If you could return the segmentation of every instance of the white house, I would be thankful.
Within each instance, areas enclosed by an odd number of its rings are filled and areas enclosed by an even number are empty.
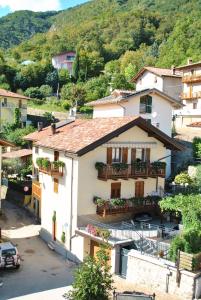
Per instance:
[[[0,129],[4,124],[8,123],[12,123],[14,122],[15,114],[15,110],[19,108],[20,116],[20,120],[22,124],[26,125],[27,119],[27,101],[31,98],[26,97],[26,96],[15,93],[2,89],[0,89]]]
[[[185,65],[175,68],[178,70],[182,72],[183,74],[182,80],[183,86],[183,90],[180,96],[183,103],[185,105],[183,109],[175,112],[177,116],[176,121],[177,126],[181,127],[185,127],[186,125],[190,125],[191,123],[200,122],[201,120],[201,62],[199,62],[193,63],[191,59],[188,59],[188,63]]]
[[[165,165],[163,158],[166,153],[166,149],[182,150],[181,145],[173,139],[140,117],[119,117],[115,118],[98,118],[90,120],[72,120],[53,126],[45,128],[40,131],[29,134],[25,139],[33,142],[33,161],[36,180],[33,184],[33,192],[32,207],[37,206],[37,210],[41,217],[41,235],[47,242],[54,241],[52,245],[56,250],[73,255],[78,259],[82,261],[85,256],[89,254],[94,255],[103,241],[91,228],[91,225],[86,228],[87,224],[100,221],[105,223],[114,221],[117,216],[122,219],[140,212],[148,211],[152,214],[159,214],[157,203],[145,199],[149,195],[162,195],[164,187]],[[112,247],[111,254],[111,264],[115,272],[114,262],[120,245],[129,241],[115,237],[108,240]],[[119,205],[114,205],[116,200]]]
[[[131,81],[132,82],[136,83],[136,91],[140,91],[146,89],[150,89],[154,88],[169,95],[170,96],[175,99],[180,100],[180,95],[182,91],[182,83],[181,79],[183,74],[179,71],[173,66],[171,69],[163,68],[149,67],[145,67],[141,69]]]
[[[144,118],[148,122],[155,126],[168,135],[171,136],[172,132],[172,120],[173,110],[176,109],[181,108],[182,106],[181,102],[175,99],[161,91],[155,88],[149,89],[148,88],[143,90],[135,91],[114,90],[110,96],[88,103],[86,104],[93,107],[93,118],[129,116],[135,116],[139,115]],[[167,158],[166,160],[167,164],[167,178],[171,173],[171,154],[169,149],[166,154]]]

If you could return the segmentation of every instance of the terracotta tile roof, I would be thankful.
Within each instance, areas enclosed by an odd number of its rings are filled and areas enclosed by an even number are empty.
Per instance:
[[[201,67],[201,61],[193,63],[191,63],[181,66],[175,68],[178,70],[181,70],[190,68],[191,69],[193,67]]]
[[[186,126],[189,127],[201,128],[201,122],[196,122],[192,123]]]
[[[180,145],[174,140],[153,126],[148,124],[145,120],[140,117],[117,117],[115,118],[100,118],[88,120],[76,120],[73,122],[57,129],[55,134],[51,134],[51,128],[49,127],[44,129],[40,132],[36,132],[28,135],[25,139],[34,141],[36,146],[39,146],[52,149],[55,149],[59,151],[65,151],[69,154],[73,153],[80,156],[92,150],[132,127],[137,126],[148,132],[152,133],[159,140],[166,144],[167,148],[178,150],[181,150]]]
[[[27,100],[31,98],[15,93],[2,89],[0,89],[0,96],[5,97],[9,97],[21,99],[27,99]]]
[[[0,146],[7,147],[13,147],[16,146],[12,143],[2,139],[0,139]]]
[[[176,68],[173,74],[173,69],[164,68],[160,68],[147,66],[147,67],[142,68],[132,79],[131,82],[136,82],[139,77],[146,71],[148,71],[152,73],[161,77],[165,76],[172,77],[178,77],[178,78],[182,77],[182,73],[179,71],[176,70]]]
[[[22,158],[22,157],[31,156],[32,154],[32,150],[30,149],[20,149],[20,150],[4,153],[2,154],[2,158],[7,159]]]
[[[90,106],[95,106],[109,104],[115,104],[121,102],[129,101],[129,98],[132,97],[149,94],[155,93],[161,96],[170,102],[174,107],[175,108],[179,108],[183,107],[183,104],[179,101],[173,98],[165,93],[158,90],[159,89],[152,88],[154,89],[146,89],[139,91],[131,91],[120,95],[116,94],[113,92],[110,96],[90,102],[89,102],[85,105]]]

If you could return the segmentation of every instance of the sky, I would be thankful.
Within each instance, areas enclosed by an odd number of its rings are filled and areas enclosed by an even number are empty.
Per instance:
[[[26,10],[41,11],[60,10],[75,6],[79,4],[81,4],[86,2],[89,0],[0,0],[0,17],[7,15],[9,13],[19,10]]]

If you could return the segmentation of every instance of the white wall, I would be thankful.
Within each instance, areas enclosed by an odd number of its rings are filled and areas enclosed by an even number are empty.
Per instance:
[[[139,79],[137,80],[136,85],[136,91],[140,91],[141,90],[155,88],[161,91],[163,91],[163,81],[162,77],[156,75],[148,71],[145,71]]]
[[[182,92],[182,78],[172,77],[165,76],[164,78],[163,76],[163,87],[162,91],[167,94],[174,98],[175,99],[180,100],[180,95]]]
[[[93,114],[93,118],[111,117],[120,117],[124,116],[124,108],[119,105],[115,104],[108,104],[106,105],[99,105],[94,107]],[[126,106],[127,105],[123,103],[120,105],[124,106]]]

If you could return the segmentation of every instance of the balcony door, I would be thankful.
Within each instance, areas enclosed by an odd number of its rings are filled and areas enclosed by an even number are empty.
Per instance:
[[[135,183],[135,196],[136,198],[143,197],[144,197],[144,181],[138,181],[136,182]]]

